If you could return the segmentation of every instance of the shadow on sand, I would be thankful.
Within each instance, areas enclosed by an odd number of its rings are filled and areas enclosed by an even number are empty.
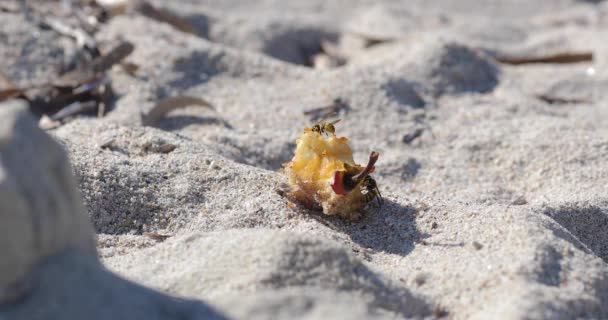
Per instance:
[[[192,125],[200,125],[204,126],[211,125],[219,125],[232,130],[233,128],[228,122],[223,119],[214,117],[195,116],[187,115],[170,115],[158,122],[154,127],[168,131],[179,130]]]
[[[368,248],[379,252],[383,252],[405,256],[413,250],[416,243],[420,242],[426,235],[420,233],[416,226],[415,216],[418,209],[408,205],[403,205],[385,198],[381,207],[374,203],[369,205],[367,209],[367,213],[358,222],[349,222],[337,217],[327,216],[317,212],[312,213],[316,220],[337,231],[348,235],[355,243],[364,248]]]

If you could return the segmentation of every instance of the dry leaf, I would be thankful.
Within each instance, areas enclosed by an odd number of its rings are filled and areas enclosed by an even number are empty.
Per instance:
[[[153,125],[156,123],[168,113],[174,110],[191,106],[199,106],[211,109],[214,109],[212,105],[208,102],[200,98],[193,97],[187,96],[179,96],[175,97],[170,97],[160,101],[146,114],[142,114],[142,124],[148,126]]]

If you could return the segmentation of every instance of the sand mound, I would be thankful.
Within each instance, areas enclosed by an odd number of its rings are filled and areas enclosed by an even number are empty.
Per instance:
[[[272,1],[254,5],[244,1],[158,1],[154,4],[168,7],[195,24],[196,33],[182,33],[168,24],[134,13],[116,17],[100,26],[99,40],[127,39],[136,47],[128,61],[140,66],[134,76],[117,67],[109,71],[117,96],[116,106],[104,118],[79,118],[47,132],[65,147],[76,180],[74,184],[64,152],[16,107],[0,107],[0,199],[1,228],[6,235],[0,244],[5,263],[0,262],[0,318],[81,318],[85,311],[104,317],[147,318],[323,319],[328,318],[377,319],[415,317],[467,319],[542,319],[605,318],[608,314],[608,273],[605,229],[608,215],[608,182],[605,89],[608,78],[603,70],[605,5],[556,0],[539,2],[501,1],[486,6],[472,0],[454,2],[414,1],[402,6],[386,0],[371,4],[364,1]],[[341,102],[337,135],[348,137],[357,163],[365,162],[371,149],[381,153],[374,174],[385,200],[383,207],[373,206],[360,222],[351,223],[289,206],[274,190],[286,179],[279,171],[282,163],[291,159],[295,140],[313,122],[310,112],[329,105],[339,97]],[[63,46],[49,30],[41,30],[34,50],[23,50],[28,61],[47,61],[24,66],[13,45],[23,47],[37,26],[15,13],[0,12],[0,18],[11,22],[11,32],[0,31],[12,46],[0,46],[0,70],[21,84],[52,75],[74,43]],[[515,66],[503,58],[557,54],[565,51],[592,52],[595,60],[572,63],[525,63]],[[145,115],[161,100],[178,97],[205,99],[212,107],[187,106],[149,122]],[[344,64],[329,70],[311,68],[310,57],[332,47],[323,40],[337,46]],[[197,301],[172,298],[120,279],[100,266],[96,252],[110,271],[163,292]],[[93,247],[91,230],[84,220],[86,210],[98,237],[97,250]],[[74,190],[80,190],[84,210]],[[350,38],[355,44],[339,46]],[[61,50],[56,56],[44,50]]]
[[[0,192],[2,219],[1,228],[3,236],[0,245],[2,256],[0,284],[0,319],[79,319],[84,317],[93,319],[122,318],[140,319],[197,318],[224,319],[210,308],[199,302],[170,298],[159,293],[128,282],[107,271],[98,261],[92,230],[79,197],[66,155],[60,146],[37,127],[35,122],[24,106],[17,103],[6,103],[1,105],[0,114],[4,124],[0,133]]]
[[[345,248],[332,241],[322,240],[306,234],[265,229],[244,230],[192,234],[169,240],[158,246],[130,255],[107,259],[108,263],[114,265],[115,270],[142,269],[134,279],[165,291],[184,296],[206,298],[212,301],[225,299],[235,293],[249,294],[259,291],[281,290],[287,292],[289,288],[309,295],[316,291],[338,294],[364,304],[364,310],[397,314],[407,316],[419,315],[429,313],[428,308],[424,302],[412,296],[406,289],[393,285],[368,268]],[[190,260],[194,256],[198,256],[197,260]]]

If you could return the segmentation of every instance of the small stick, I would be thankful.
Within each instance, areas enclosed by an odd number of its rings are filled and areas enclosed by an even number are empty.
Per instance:
[[[62,35],[68,36],[74,38],[79,46],[86,48],[93,51],[97,51],[97,46],[96,42],[93,37],[86,33],[84,30],[72,27],[64,23],[58,19],[53,18],[45,17],[41,24],[44,26],[48,27]]]
[[[590,103],[592,99],[586,98],[569,98],[553,96],[546,94],[537,94],[536,98],[550,104],[567,104],[586,103]]]
[[[183,32],[198,35],[196,28],[185,19],[175,14],[167,9],[154,7],[153,5],[145,1],[142,1],[137,8],[140,13],[148,17],[158,21],[164,22]]]
[[[162,242],[172,236],[168,235],[165,235],[154,233],[144,233],[143,235],[154,240]]]
[[[97,113],[97,117],[100,118],[104,116],[106,112],[110,109],[111,105],[113,104],[114,94],[111,84],[108,81],[101,89],[100,97],[101,99],[101,103],[99,103],[99,105]]]
[[[131,54],[134,49],[134,45],[126,41],[121,43],[105,55],[96,58],[86,67],[68,72],[60,76],[57,80],[53,81],[52,85],[56,87],[76,87],[84,83],[87,83],[93,80],[97,74],[104,72],[111,68],[113,65],[118,63]]]
[[[515,55],[511,55],[497,56],[496,60],[502,63],[513,65],[529,64],[540,63],[554,63],[563,64],[585,62],[593,62],[593,52],[578,52],[570,53],[566,52],[564,53],[560,53],[535,56],[530,55],[530,56],[523,55],[519,56]]]
[[[92,70],[95,72],[103,72],[108,70],[114,65],[120,62],[132,53],[134,49],[134,45],[127,41],[122,41],[119,45],[115,47],[109,52],[105,55],[97,58],[92,62]]]

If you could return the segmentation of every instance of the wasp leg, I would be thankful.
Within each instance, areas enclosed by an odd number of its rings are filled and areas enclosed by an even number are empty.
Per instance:
[[[380,207],[382,206],[384,201],[382,196],[378,188],[376,188],[377,196],[378,203]]]

